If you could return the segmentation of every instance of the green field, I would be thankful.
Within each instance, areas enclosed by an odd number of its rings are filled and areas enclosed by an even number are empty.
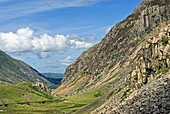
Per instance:
[[[4,106],[4,105],[0,107],[0,113],[13,113],[18,114],[27,113],[25,114],[34,113],[55,113],[59,113],[59,114],[64,112],[67,113],[71,113],[79,109],[80,109],[89,104],[100,97],[102,93],[102,89],[96,90],[90,92],[86,92],[82,94],[78,94],[68,97],[62,98],[64,99],[59,99],[59,98],[45,93],[41,91],[36,87],[32,86],[32,83],[20,83],[22,84],[12,85],[4,85],[6,84],[0,85],[0,104],[8,104],[8,106]],[[22,105],[17,103],[28,102],[33,102],[36,101],[49,101],[43,104],[41,103],[34,103],[22,104]],[[52,101],[55,100],[58,99],[58,101]],[[9,103],[14,103],[12,104]]]

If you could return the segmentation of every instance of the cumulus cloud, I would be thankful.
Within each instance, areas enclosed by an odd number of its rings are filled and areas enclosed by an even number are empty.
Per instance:
[[[59,62],[62,64],[60,65],[67,66],[68,66],[73,62],[74,58],[74,57],[69,56],[63,60],[59,60]]]
[[[88,48],[92,46],[94,44],[87,42],[86,43],[86,38],[82,38],[76,35],[65,35],[67,36],[57,34],[53,37],[47,34],[44,34],[38,37],[37,38],[34,34],[34,31],[28,27],[26,28],[22,28],[16,31],[18,32],[14,33],[12,32],[6,33],[0,33],[0,50],[1,50],[13,53],[20,53],[29,52],[33,52],[37,54],[42,58],[47,58],[50,54],[54,52],[63,53],[66,48],[70,46],[73,49],[77,49]],[[93,35],[92,37],[94,37]]]

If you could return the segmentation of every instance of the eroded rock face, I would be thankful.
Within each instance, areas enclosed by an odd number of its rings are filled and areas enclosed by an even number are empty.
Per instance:
[[[170,43],[169,45],[170,39],[170,23],[165,23],[169,25],[167,25],[164,27],[160,27],[153,31],[149,37],[148,35],[148,39],[142,43],[141,47],[137,53],[135,58],[133,61],[131,66],[132,70],[131,76],[127,78],[127,81],[130,87],[133,88],[139,88],[143,85],[148,83],[152,80],[156,78],[155,76],[159,70],[168,70],[168,69],[170,66],[170,61],[169,63],[170,55]]]
[[[91,114],[95,114],[95,113],[99,114],[103,113],[104,114],[128,114],[133,113],[131,114],[142,113],[165,113],[169,112],[169,108],[166,107],[169,106],[170,98],[168,97],[170,89],[169,90],[170,81],[169,58],[170,50],[169,46],[170,46],[169,40],[170,40],[169,34],[170,28],[170,21],[166,22],[161,24],[148,35],[139,45],[129,52],[125,58],[129,61],[131,72],[129,76],[126,72],[126,76],[127,74],[125,81],[121,81],[118,85],[114,86],[111,88],[114,95],[113,95],[97,108],[92,110]],[[119,72],[123,72],[122,67],[119,71]],[[124,65],[125,67],[123,68],[128,69],[128,67]],[[115,92],[116,90],[120,90],[119,92]],[[88,106],[92,106],[93,102]],[[84,110],[89,110],[85,107]],[[120,87],[122,83],[124,86]],[[159,110],[156,109],[159,108]]]
[[[63,77],[62,84],[59,88],[54,91],[53,93],[57,93],[62,91],[63,89],[68,88],[67,90],[63,91],[63,93],[67,91],[68,92],[76,88],[77,89],[83,85],[88,81],[92,81],[96,79],[98,75],[102,73],[106,73],[118,63],[126,56],[128,52],[144,39],[149,33],[163,22],[168,21],[170,18],[170,12],[169,14],[170,8],[168,4],[169,4],[169,0],[143,0],[139,6],[135,9],[133,13],[124,20],[121,22],[115,25],[100,43],[94,46],[88,50],[82,53],[80,57],[71,65],[67,68],[65,73]],[[80,85],[76,85],[77,84],[73,81],[78,79],[78,81]],[[124,64],[127,60],[120,62],[120,66]],[[75,85],[75,86],[71,88],[70,89],[71,85]],[[145,46],[149,46],[147,43]],[[154,42],[156,42],[155,39]]]

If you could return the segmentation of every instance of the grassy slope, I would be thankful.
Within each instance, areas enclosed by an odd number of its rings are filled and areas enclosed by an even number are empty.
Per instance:
[[[55,98],[55,97],[52,96],[40,91],[37,87],[33,86],[32,87],[32,83],[20,83],[22,84],[12,85],[4,84],[0,85],[0,104],[7,103],[23,102],[30,101],[34,101],[51,100]]]
[[[10,113],[54,113],[56,112],[60,114],[61,112],[71,113],[89,104],[100,97],[105,89],[105,87],[104,87],[97,90],[95,90],[81,94],[74,95],[58,101],[54,101],[48,102],[44,104],[35,103],[31,103],[28,105],[26,104],[22,105],[16,104],[12,104],[8,107],[2,106],[1,105],[0,110],[3,110],[3,112]],[[0,85],[0,104],[3,103],[26,102],[24,101],[33,101],[52,100],[57,99],[56,97],[49,95],[39,91],[38,89],[32,86],[32,83],[21,83],[23,84],[11,85]]]

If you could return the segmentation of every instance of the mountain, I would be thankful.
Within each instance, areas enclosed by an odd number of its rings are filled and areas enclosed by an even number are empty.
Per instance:
[[[80,114],[85,112],[98,113],[106,113],[110,114],[111,112],[124,114],[129,113],[168,113],[169,111],[169,105],[170,97],[169,99],[170,79],[170,64],[169,60],[170,44],[170,21],[163,23],[154,30],[145,38],[143,42],[138,45],[135,50],[133,50],[127,54],[128,60],[131,59],[131,67],[128,62],[125,62],[123,66],[118,68],[118,71],[113,71],[108,74],[105,78],[107,78],[108,84],[103,77],[100,81],[104,80],[105,84],[102,85],[100,82],[96,82],[101,84],[102,87],[108,86],[106,90],[102,96],[98,99],[82,109],[77,113]],[[106,77],[110,76],[110,80]],[[154,72],[154,68],[158,68],[155,70]],[[159,111],[158,108],[155,107],[159,107]],[[114,74],[114,76],[111,75]]]
[[[118,113],[130,113],[131,110],[134,113],[141,113],[139,112],[148,113],[150,109],[150,111],[157,113],[168,112],[169,109],[165,108],[168,106],[169,98],[162,100],[169,95],[169,80],[170,70],[169,72],[170,64],[169,60],[170,50],[170,4],[170,0],[142,0],[138,7],[124,20],[116,24],[99,44],[97,44],[81,54],[74,63],[67,68],[65,72],[63,78],[62,83],[57,89],[52,92],[53,94],[57,94],[65,96],[70,96],[79,95],[87,93],[91,93],[95,90],[100,92],[99,98],[88,105],[82,109],[77,111],[78,114],[85,113],[107,113],[109,114],[113,112]],[[158,98],[161,101],[154,101],[155,94],[159,95]],[[153,102],[149,107],[149,99]],[[164,86],[167,89],[163,89]],[[146,91],[143,94],[142,91]],[[166,104],[164,105],[158,105],[160,104]]]
[[[63,76],[62,85],[55,91],[61,93],[65,93],[64,88],[70,90],[67,92],[74,92],[79,89],[82,85],[96,85],[91,83],[96,83],[95,79],[100,79],[106,76],[110,71],[114,69],[115,71],[123,67],[125,62],[128,62],[129,68],[129,72],[131,65],[130,63],[131,61],[124,57],[129,53],[134,51],[137,46],[138,45],[143,41],[148,34],[163,22],[165,22],[169,20],[170,16],[169,9],[170,11],[169,6],[170,1],[168,0],[143,0],[140,4],[134,11],[133,13],[124,20],[119,23],[116,24],[99,44],[97,44],[91,48],[81,54],[74,63],[67,68]],[[69,85],[73,82],[72,86]],[[88,84],[85,83],[88,82]]]
[[[5,53],[1,51],[0,52],[0,83],[2,84],[6,83],[11,84],[15,84],[23,82],[41,82],[45,84],[49,87],[50,86],[55,85],[45,79],[40,73],[25,63],[21,61],[15,59],[11,57]]]

